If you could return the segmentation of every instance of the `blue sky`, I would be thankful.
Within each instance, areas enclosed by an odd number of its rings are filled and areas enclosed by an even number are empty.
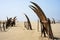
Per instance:
[[[38,18],[36,14],[29,8],[29,5],[31,5],[30,1],[32,1],[36,3],[40,6],[47,17],[51,19],[54,18],[56,19],[54,20],[60,20],[60,0],[0,0],[0,20],[5,20],[8,15],[9,19],[11,17],[17,16],[17,18],[19,21],[23,21],[26,20],[25,15],[24,17],[24,13],[28,15],[29,19],[34,21],[35,19],[35,21],[39,19]]]

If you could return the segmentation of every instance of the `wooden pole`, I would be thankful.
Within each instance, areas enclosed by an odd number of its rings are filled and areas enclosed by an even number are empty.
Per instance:
[[[39,33],[39,19],[37,22],[37,30]]]

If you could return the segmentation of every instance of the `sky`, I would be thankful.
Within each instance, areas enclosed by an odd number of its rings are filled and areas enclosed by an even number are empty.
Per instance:
[[[46,17],[51,19],[54,18],[56,20],[60,20],[60,0],[0,0],[0,20],[6,20],[7,18],[5,17],[9,17],[8,18],[17,16],[17,20],[22,21],[23,21],[27,20],[25,16],[24,15],[24,14],[28,14],[26,15],[28,16],[30,20],[35,21],[37,21],[39,19],[35,13],[36,12],[32,12],[34,11],[30,9],[29,6],[29,5],[33,5],[29,2],[31,1],[36,3],[40,6],[44,13],[45,13]]]

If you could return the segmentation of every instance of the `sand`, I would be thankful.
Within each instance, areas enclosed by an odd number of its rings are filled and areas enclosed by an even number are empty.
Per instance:
[[[39,24],[39,32],[37,29],[37,22],[31,22],[33,30],[27,30],[24,26],[24,22],[17,22],[16,27],[9,27],[6,32],[2,31],[0,31],[0,40],[48,40],[47,36],[46,38],[42,37],[41,36],[41,32],[40,28],[41,28]],[[51,24],[53,33],[55,37],[60,38],[60,24],[58,23],[54,24]],[[51,40],[51,39],[50,38],[50,40]],[[60,40],[60,39],[59,38],[59,40]]]

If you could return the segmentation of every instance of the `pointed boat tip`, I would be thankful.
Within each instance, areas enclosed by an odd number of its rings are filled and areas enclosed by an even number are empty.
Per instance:
[[[26,16],[25,12],[24,15]]]
[[[35,3],[31,1],[30,1],[30,3]]]
[[[32,6],[33,5],[29,5],[30,9]]]
[[[22,14],[25,15],[25,13]]]
[[[31,0],[30,3],[32,2]]]

